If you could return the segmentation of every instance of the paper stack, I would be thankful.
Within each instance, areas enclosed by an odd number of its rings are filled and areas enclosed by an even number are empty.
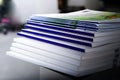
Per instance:
[[[103,12],[90,10],[86,9],[86,10],[81,11],[62,14],[58,14],[48,15],[47,16],[43,15],[34,15],[30,17],[24,27],[20,32],[18,32],[19,37],[14,39],[14,41],[11,46],[10,51],[7,52],[8,55],[15,57],[19,59],[34,63],[39,65],[45,67],[70,75],[75,76],[82,76],[86,75],[100,71],[112,68],[112,67],[117,65],[116,60],[116,55],[118,55],[120,46],[120,33],[119,28],[120,30],[120,24],[119,19],[120,15],[118,13],[110,12]],[[115,51],[118,50],[117,52]]]

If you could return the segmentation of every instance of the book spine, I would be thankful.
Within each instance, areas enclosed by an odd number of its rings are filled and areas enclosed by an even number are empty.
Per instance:
[[[95,28],[86,26],[79,26],[75,29],[80,29],[84,30],[93,31],[95,32],[99,30],[99,28]]]
[[[33,22],[27,22],[29,24],[39,25],[40,26],[40,23],[43,24],[43,23],[48,25],[56,26],[56,27],[63,27],[63,28],[66,28],[69,29],[70,28],[70,29],[73,29],[72,33],[74,31],[74,32],[77,32],[77,31],[75,31],[76,29],[81,29],[81,30],[88,30],[88,31],[93,31],[96,32],[98,29],[97,27],[92,27],[88,25],[78,25],[76,24],[76,25],[70,25],[70,24],[58,24],[58,23],[53,23],[51,24],[50,22],[44,22],[44,21],[41,21],[41,22],[34,22],[34,21]],[[91,35],[91,33],[85,32],[84,33],[82,32],[82,34],[88,35],[88,36],[93,36],[93,34]],[[79,33],[80,31],[78,31]],[[36,23],[37,23],[37,24]],[[39,23],[39,24],[38,24]]]
[[[84,26],[83,27],[87,26],[93,28],[91,27],[95,28],[99,26],[95,25],[100,23],[96,22],[84,21],[82,21],[78,20],[80,21],[76,20],[72,20],[68,19],[70,20],[66,19],[55,18],[47,17],[35,16],[30,19],[33,20],[47,23],[48,24],[53,23],[51,24],[57,25],[55,24],[67,25],[63,27],[67,27],[72,28],[74,29],[80,26]]]
[[[94,37],[94,33],[87,32],[74,29],[71,29],[63,27],[56,25],[47,25],[43,23],[40,22],[28,21],[27,24],[39,26],[45,27],[46,28],[58,30],[67,32],[71,32],[71,33],[84,35]],[[64,26],[65,26],[65,25],[64,24]]]
[[[65,62],[58,60],[56,60],[52,58],[43,56],[44,55],[40,55],[29,51],[18,48],[14,47],[11,47],[10,49],[11,51],[23,54],[27,56],[33,57],[34,58],[40,60],[40,59],[46,62],[51,63],[55,65],[61,66],[62,67],[67,68],[74,71],[77,71],[79,66],[75,65]]]
[[[12,47],[14,47],[25,50],[35,53],[41,55],[55,59],[61,61],[65,61],[63,62],[69,63],[74,65],[79,66],[80,64],[79,60],[71,58],[67,56],[63,56],[63,54],[57,54],[53,52],[47,51],[42,49],[38,49],[41,47],[37,48],[33,47],[35,46],[24,45],[26,44],[15,43],[12,43]],[[80,55],[79,57],[81,57]],[[70,55],[69,54],[69,56],[70,56]]]
[[[72,75],[77,76],[78,73],[75,71],[68,69],[58,66],[52,64],[44,61],[40,59],[41,60],[38,60],[32,57],[29,57],[23,54],[11,51],[7,52],[7,55],[20,59],[24,60],[25,61],[31,62],[38,65],[52,69],[58,71],[68,74],[74,76]]]
[[[55,31],[46,29],[41,28],[43,27],[39,27],[27,26],[23,26],[27,29],[30,29],[43,32],[52,34],[56,34],[62,36],[73,38],[87,41],[92,42],[93,42],[93,38],[90,38],[76,35],[66,33],[62,32]]]
[[[88,22],[78,21],[77,25],[76,23],[77,27],[81,26],[85,26],[93,28],[98,28],[98,26],[99,28],[98,23],[92,23]]]
[[[63,24],[58,23],[54,23],[42,21],[30,20],[29,19],[28,24],[30,22],[34,23],[32,22],[39,24],[40,23],[46,25],[44,24],[48,25],[52,25],[57,27],[61,27],[71,29],[75,29],[76,28],[75,25]]]
[[[75,47],[64,44],[63,44],[56,42],[51,41],[39,38],[27,35],[19,33],[17,33],[17,35],[28,38],[39,41],[43,42],[54,45],[65,48],[71,49],[76,51],[85,52],[85,49]]]
[[[55,54],[64,56],[70,58],[77,60],[81,60],[81,57],[80,56],[84,55],[84,53],[77,51],[65,48],[50,44],[43,42],[37,41],[32,39],[21,37],[19,38],[15,38],[14,41],[15,43],[22,44],[24,45],[33,47],[37,49],[43,50],[54,53]]]
[[[81,24],[81,23],[85,23],[86,25],[86,23],[93,24],[99,24],[99,22],[95,22],[94,20],[94,22],[90,21],[84,21],[76,20],[68,19],[58,18],[46,17],[38,16],[34,16],[29,19],[33,20],[42,21],[55,23],[66,24],[72,25],[76,25],[76,23]]]
[[[116,27],[109,27],[108,24],[106,28],[106,25],[104,28],[104,24],[101,24],[98,25],[94,23],[81,22],[77,24],[76,22],[76,25],[64,24],[54,23],[42,21],[38,21],[40,23],[48,24],[49,25],[53,25],[58,27],[62,27],[74,29],[74,28],[78,29],[92,31],[94,32],[103,31],[101,32],[105,31],[109,31],[115,30],[117,29],[113,29]],[[94,36],[89,33],[85,34],[86,33],[81,33],[83,34],[91,36]],[[119,25],[118,24],[116,28],[118,29],[119,29]],[[34,22],[38,23],[37,22],[37,21],[33,21]],[[74,21],[73,23],[75,23]],[[103,27],[101,26],[103,25]],[[29,23],[29,22],[28,21],[28,23]],[[99,25],[100,25],[100,26],[99,27]]]
[[[41,33],[34,32],[25,30],[20,31],[23,32],[30,34],[33,34],[39,36],[41,36],[54,39],[63,41],[71,43],[78,45],[82,45],[90,47],[92,47],[91,43],[89,43],[81,41],[74,40],[60,37],[52,35],[45,34]]]
[[[33,16],[35,17],[31,17],[31,20],[41,21],[54,23],[63,24],[72,25],[76,25],[73,23],[77,21],[73,20],[63,19],[57,18],[45,17],[37,16]]]

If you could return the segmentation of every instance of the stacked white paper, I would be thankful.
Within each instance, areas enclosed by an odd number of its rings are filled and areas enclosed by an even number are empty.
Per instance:
[[[116,30],[108,32],[97,32],[86,30],[77,29],[73,29],[67,28],[52,24],[46,24],[39,22],[37,22],[31,18],[30,18],[26,24],[24,29],[23,29],[19,32],[18,33],[19,37],[14,39],[14,43],[13,41],[11,48],[10,46],[10,51],[7,52],[7,54],[13,57],[39,65],[45,67],[61,72],[67,74],[74,76],[82,76],[86,75],[100,71],[112,68],[115,64],[116,54],[119,54],[115,51],[118,50],[119,50],[120,44],[119,34],[120,34],[119,30]],[[118,62],[120,62],[120,58],[117,58]],[[39,18],[38,16],[37,20]]]

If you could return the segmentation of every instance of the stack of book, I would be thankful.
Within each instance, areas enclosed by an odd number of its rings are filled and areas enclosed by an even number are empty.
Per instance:
[[[24,27],[21,31],[17,33],[19,37],[14,39],[14,43],[13,41],[11,48],[10,46],[10,51],[7,52],[8,55],[15,57],[19,59],[34,63],[35,64],[52,69],[59,72],[74,76],[82,76],[86,75],[111,68],[118,65],[119,64],[119,60],[120,39],[120,23],[119,21],[120,15],[119,13],[111,12],[107,12],[95,11],[86,9],[86,10],[68,13],[62,14],[41,15],[34,15],[30,17]],[[115,62],[118,61],[117,63]]]

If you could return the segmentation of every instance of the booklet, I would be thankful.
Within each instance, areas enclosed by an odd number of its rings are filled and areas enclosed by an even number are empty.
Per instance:
[[[67,28],[62,26],[49,24],[48,26],[48,24],[38,23],[33,22],[29,21],[31,22],[27,22],[25,26],[24,27],[24,28],[28,28],[38,30],[40,30],[40,28],[45,29],[49,29],[59,31],[63,31],[67,33],[69,32],[70,33],[82,35],[86,36],[95,37],[106,36],[119,34],[120,33],[118,29],[115,28],[116,30],[109,31],[101,32],[90,31],[85,29],[75,29]],[[70,27],[69,25],[68,27]],[[108,29],[107,28],[107,30],[108,30]]]
[[[49,23],[60,24],[68,25],[72,25],[71,29],[72,28],[76,28],[82,26],[97,27],[99,26],[99,23],[101,28],[102,26],[105,27],[104,24],[109,24],[107,25],[112,24],[117,24],[117,26],[120,22],[120,13],[114,12],[97,11],[93,10],[85,9],[85,10],[74,12],[68,13],[64,13],[60,14],[60,13],[55,15],[51,14],[52,15],[45,15],[47,16],[43,15],[34,15],[30,17],[30,20],[38,21],[38,22],[40,21]],[[73,26],[73,25],[77,25],[78,26]],[[109,26],[108,27],[109,29]]]

